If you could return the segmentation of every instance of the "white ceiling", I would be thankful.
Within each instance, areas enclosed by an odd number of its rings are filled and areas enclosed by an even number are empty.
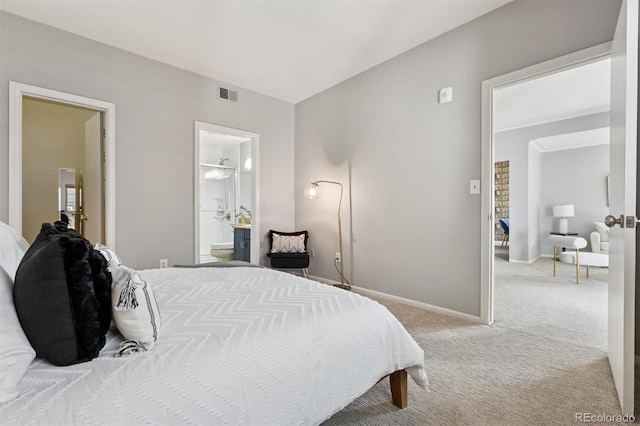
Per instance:
[[[556,151],[587,147],[601,145],[605,145],[610,143],[610,127],[601,128],[584,131],[563,134],[539,138],[529,142],[542,153]]]
[[[507,0],[152,0],[0,0],[0,9],[36,21],[230,84],[294,103],[307,98],[511,1]]]
[[[529,80],[525,82],[499,89],[494,92],[494,131],[500,132],[603,112],[610,111],[610,58]],[[609,127],[555,135],[536,139],[529,142],[541,152],[546,152],[609,144]]]
[[[200,142],[212,146],[221,146],[226,148],[239,145],[241,143],[250,141],[252,139],[245,137],[241,137],[203,130],[200,130]]]
[[[498,132],[596,113],[610,111],[610,60],[606,59],[527,81],[523,83],[499,89],[494,92],[494,130]]]

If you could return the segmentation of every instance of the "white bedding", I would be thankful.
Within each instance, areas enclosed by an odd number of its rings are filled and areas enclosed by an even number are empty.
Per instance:
[[[233,424],[319,424],[371,388],[382,376],[404,368],[419,385],[426,387],[427,379],[423,366],[424,353],[402,326],[382,305],[353,293],[269,269],[240,267],[235,268],[173,268],[142,271],[142,275],[153,287],[160,307],[162,326],[159,340],[150,351],[119,358],[111,356],[122,338],[113,330],[99,357],[90,362],[64,367],[55,367],[39,359],[34,361],[18,386],[19,398],[0,406],[0,423],[5,424],[154,424]]]

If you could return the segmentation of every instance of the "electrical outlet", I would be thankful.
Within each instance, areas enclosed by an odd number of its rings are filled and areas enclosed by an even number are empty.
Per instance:
[[[315,249],[309,249],[309,253],[311,258],[315,258]]]
[[[341,261],[341,254],[340,252],[336,252],[335,259],[339,264]]]
[[[168,268],[168,259],[160,259],[159,264],[161,269],[162,268]]]

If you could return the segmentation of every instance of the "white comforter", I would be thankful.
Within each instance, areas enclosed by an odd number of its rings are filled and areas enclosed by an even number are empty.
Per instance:
[[[382,305],[356,294],[280,272],[259,268],[173,268],[142,271],[143,275],[153,287],[160,306],[162,322],[159,341],[149,352],[114,359],[112,354],[122,338],[115,332],[110,333],[107,344],[96,360],[67,367],[55,367],[37,358],[19,385],[20,396],[8,404],[0,405],[0,424],[137,424],[206,425],[229,424],[317,424],[328,418],[368,390],[382,377],[396,370],[405,369],[420,386],[427,387],[427,378],[423,368],[424,353],[402,326]]]

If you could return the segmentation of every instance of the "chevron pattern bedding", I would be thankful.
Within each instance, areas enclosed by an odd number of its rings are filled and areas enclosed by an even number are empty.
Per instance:
[[[55,367],[39,359],[35,360],[19,384],[20,397],[0,406],[1,424],[74,424],[107,425],[143,424],[163,425],[186,424],[210,425],[225,424],[319,424],[368,390],[382,377],[404,368],[418,384],[426,388],[427,377],[423,367],[424,353],[402,326],[383,306],[359,295],[284,273],[262,268],[237,267],[233,268],[171,268],[141,271],[141,275],[153,286],[162,314],[161,337],[150,351],[119,358],[111,356],[122,339],[112,328],[105,347],[94,361],[64,367]]]

